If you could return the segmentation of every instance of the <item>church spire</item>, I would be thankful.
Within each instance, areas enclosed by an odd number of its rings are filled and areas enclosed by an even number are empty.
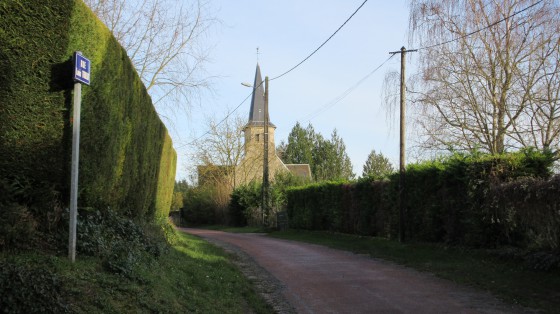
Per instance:
[[[260,68],[259,64],[257,63],[254,83],[253,84],[253,91],[251,101],[251,105],[249,115],[249,120],[246,127],[259,125],[260,126],[264,125],[264,82],[261,77]],[[269,125],[271,127],[275,127],[270,121],[270,117],[268,117]]]

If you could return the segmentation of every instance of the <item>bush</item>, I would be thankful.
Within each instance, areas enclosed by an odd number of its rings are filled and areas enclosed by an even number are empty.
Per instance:
[[[168,248],[163,232],[154,232],[155,226],[148,224],[148,230],[151,230],[150,234],[146,234],[144,227],[127,218],[118,215],[115,211],[107,210],[103,212],[90,210],[88,211],[82,210],[79,216],[77,230],[78,230],[77,249],[78,253],[102,258],[102,264],[105,269],[111,272],[121,274],[128,277],[132,277],[136,266],[146,258],[159,258]]]
[[[91,86],[84,86],[82,93],[81,137],[80,150],[80,205],[101,208],[109,206],[132,218],[152,221],[160,217],[167,217],[173,188],[176,158],[169,135],[154,109],[152,101],[125,52],[108,30],[81,0],[7,0],[0,3],[0,157],[0,178],[14,178],[29,183],[29,192],[34,193],[33,199],[17,203],[26,206],[42,226],[47,224],[42,219],[58,208],[37,200],[37,191],[55,191],[65,203],[69,194],[69,172],[72,129],[72,53],[79,50],[91,60],[92,68]]]
[[[64,313],[69,312],[68,307],[63,301],[61,295],[61,285],[57,275],[44,267],[38,267],[23,265],[20,263],[12,263],[3,259],[0,263],[0,311],[3,313]]]
[[[469,155],[458,154],[439,160],[409,165],[406,170],[405,183],[405,234],[408,239],[424,241],[441,242],[479,247],[494,247],[505,245],[554,250],[558,247],[558,237],[560,233],[560,202],[557,197],[559,180],[542,181],[549,177],[553,158],[551,153],[526,150],[516,153],[493,156],[477,154]],[[366,178],[354,183],[334,182],[324,182],[286,190],[287,208],[291,227],[313,230],[326,230],[348,233],[394,237],[399,233],[399,219],[398,196],[399,174],[394,174],[384,182]]]
[[[31,243],[36,233],[37,223],[26,206],[15,203],[10,203],[8,204],[3,204],[0,213],[0,250],[7,248],[27,248]]]
[[[213,199],[215,192],[212,187],[206,186],[204,187],[200,187],[190,188],[184,195],[182,215],[183,220],[188,224],[197,225],[214,224],[218,221],[216,215],[218,209]]]
[[[229,207],[231,223],[236,226],[244,226],[248,224],[255,226],[262,224],[262,218],[263,214],[261,210],[262,204],[262,183],[253,182],[237,188],[232,192]],[[286,209],[287,200],[286,195],[286,190],[292,187],[301,186],[310,182],[309,179],[296,176],[290,173],[277,173],[268,190],[269,194],[268,196],[270,212],[268,213],[267,222],[271,227],[276,225],[276,214]]]
[[[22,178],[15,176],[0,178],[0,249],[29,248],[36,245],[46,248],[51,246],[49,241],[54,239],[56,231],[62,218],[63,211],[59,204],[58,193],[49,186],[44,184],[34,182],[26,178]],[[48,212],[45,208],[49,208]]]
[[[560,250],[560,202],[558,198],[560,191],[560,174],[548,180],[533,178],[528,178],[492,187],[489,192],[484,204],[488,211],[494,214],[495,223],[500,229],[504,237],[503,241],[514,245],[526,247],[533,250],[545,249],[550,250]]]
[[[229,209],[232,225],[236,226],[240,226],[253,225],[251,226],[261,225],[262,219],[262,214],[260,210],[262,202],[262,185],[255,182],[250,182],[249,184],[236,188],[232,193],[229,205]]]

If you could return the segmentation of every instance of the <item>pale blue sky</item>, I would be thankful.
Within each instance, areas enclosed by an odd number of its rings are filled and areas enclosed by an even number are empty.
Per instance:
[[[271,0],[265,1],[243,0],[211,0],[222,24],[208,34],[208,42],[214,45],[207,68],[209,74],[216,77],[213,86],[214,94],[203,95],[200,104],[195,104],[189,115],[177,115],[174,128],[170,126],[170,132],[177,148],[205,133],[204,122],[206,116],[215,116],[216,120],[220,120],[250,93],[250,89],[242,86],[241,82],[253,82],[256,63],[256,47],[260,48],[259,62],[263,76],[276,77],[299,62],[314,50],[338,28],[364,0]],[[276,144],[286,139],[297,120],[305,126],[309,123],[304,118],[337,97],[389,57],[389,51],[394,51],[407,44],[408,5],[406,0],[389,1],[369,0],[347,25],[316,54],[298,68],[281,78],[270,82],[269,108],[271,120],[276,126]],[[398,165],[398,129],[396,123],[387,121],[380,95],[385,72],[399,68],[399,56],[396,56],[342,101],[311,120],[314,129],[328,138],[335,127],[344,141],[355,172],[359,175],[369,152],[373,149],[386,155],[394,164]],[[183,179],[187,177],[190,160],[187,156],[191,147],[187,146],[176,150],[179,156],[177,179]],[[239,110],[244,118],[248,116],[249,100]]]

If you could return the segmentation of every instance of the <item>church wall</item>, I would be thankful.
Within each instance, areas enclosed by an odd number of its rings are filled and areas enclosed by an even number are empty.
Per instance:
[[[259,149],[251,150],[249,154],[247,154],[241,163],[237,168],[236,173],[237,182],[240,184],[246,184],[254,180],[254,181],[261,182],[263,173],[263,165],[262,142]],[[277,173],[288,172],[289,170],[275,153],[269,150],[269,178],[271,182],[274,181],[274,178]]]

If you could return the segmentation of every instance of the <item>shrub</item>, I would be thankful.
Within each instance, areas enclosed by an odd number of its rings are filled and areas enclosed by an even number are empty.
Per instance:
[[[69,312],[68,307],[63,301],[61,295],[61,285],[57,275],[53,273],[45,267],[38,267],[23,265],[20,263],[13,263],[3,259],[0,263],[0,311],[3,313],[64,313]]]
[[[550,176],[550,168],[554,159],[552,154],[528,149],[515,153],[494,156],[477,154],[469,155],[456,154],[447,158],[410,165],[406,168],[404,201],[405,209],[405,231],[407,238],[414,240],[451,243],[479,247],[495,247],[503,245],[515,245],[520,247],[557,250],[560,231],[560,202],[557,197],[559,184],[556,178],[549,181],[543,181]],[[393,174],[386,180],[376,181],[370,178],[351,183],[337,182],[325,182],[288,189],[286,193],[288,213],[291,227],[314,230],[327,230],[349,233],[395,237],[399,232],[399,219],[398,196],[399,174]]]
[[[27,207],[42,226],[49,213],[60,208],[39,200],[40,192],[56,192],[66,202],[69,194],[69,171],[72,130],[72,66],[71,57],[74,51],[80,51],[91,60],[92,68],[91,85],[82,88],[82,102],[80,160],[80,205],[101,208],[109,206],[132,218],[152,221],[168,214],[173,186],[176,158],[169,135],[154,109],[151,99],[122,47],[107,29],[81,0],[8,0],[0,3],[0,157],[0,178],[16,178],[22,182],[27,182],[33,197],[18,203]]]
[[[28,248],[36,244],[43,247],[51,245],[48,242],[54,238],[53,231],[57,230],[62,217],[63,211],[59,204],[57,192],[52,190],[50,186],[34,182],[26,178],[22,178],[15,176],[0,178],[0,249],[24,248]],[[48,207],[50,210],[43,210]]]
[[[551,250],[560,250],[560,202],[558,198],[560,191],[560,174],[548,180],[533,178],[528,178],[492,187],[489,192],[484,204],[488,212],[493,212],[495,222],[500,228],[504,238],[502,241],[534,250],[544,249]]]
[[[248,184],[237,188],[233,191],[229,205],[229,211],[232,224],[238,226],[253,225],[251,226],[261,225],[262,221],[262,213],[260,210],[262,202],[262,185],[255,182],[251,182]]]
[[[103,266],[106,270],[129,277],[133,277],[135,268],[138,263],[146,258],[157,258],[162,255],[164,251],[168,249],[163,232],[154,232],[154,230],[161,229],[153,225],[148,225],[149,234],[147,234],[144,228],[130,219],[120,216],[114,211],[108,209],[104,211],[82,210],[78,222],[78,233],[77,248],[78,252],[87,255],[101,257]]]
[[[183,220],[188,224],[200,225],[201,224],[213,224],[217,222],[216,213],[217,209],[213,197],[214,192],[212,187],[207,186],[205,187],[197,187],[191,188],[186,192],[184,194],[184,199],[183,203],[184,205],[182,213]]]
[[[231,223],[238,226],[251,225],[261,225],[263,214],[261,210],[262,204],[262,184],[253,181],[248,184],[236,188],[232,193],[229,208]],[[286,195],[286,190],[292,187],[301,186],[310,182],[308,178],[302,178],[289,173],[277,173],[268,190],[269,194],[268,196],[270,212],[268,213],[267,222],[269,226],[276,226],[276,214],[286,209],[287,200]]]
[[[11,248],[24,248],[28,247],[34,238],[36,231],[37,223],[26,206],[15,203],[11,203],[7,204],[3,204],[0,213],[0,249]]]

